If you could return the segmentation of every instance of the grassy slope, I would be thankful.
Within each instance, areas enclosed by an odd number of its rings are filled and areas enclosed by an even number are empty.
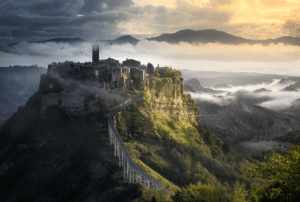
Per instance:
[[[195,184],[200,182],[204,185],[210,185],[216,189],[219,195],[223,200],[228,201],[232,200],[234,189],[232,185],[238,181],[246,184],[248,189],[254,186],[253,181],[243,174],[244,170],[255,166],[255,161],[244,157],[224,143],[206,127],[200,124],[190,123],[185,120],[177,120],[169,117],[159,112],[152,111],[149,95],[145,94],[145,99],[135,104],[123,109],[116,117],[117,123],[117,130],[122,137],[128,150],[136,165],[142,168],[156,179],[174,191],[187,186],[191,183]],[[190,103],[190,100],[185,101]]]

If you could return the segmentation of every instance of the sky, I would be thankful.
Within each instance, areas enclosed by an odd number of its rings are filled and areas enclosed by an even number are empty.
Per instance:
[[[263,39],[280,37],[284,35],[299,36],[300,30],[300,25],[299,21],[300,13],[300,0],[0,0],[0,43],[20,41],[46,39],[58,37],[79,37],[89,41],[93,41],[99,39],[111,39],[123,35],[129,34],[138,38],[142,39],[146,37],[159,35],[163,33],[173,33],[179,30],[186,29],[202,30],[203,29],[215,29],[229,33],[238,36],[250,39]]]
[[[262,73],[268,73],[287,74],[300,76],[300,47],[280,44],[276,45],[272,44],[267,46],[255,45],[240,45],[204,44],[193,45],[184,43],[176,45],[163,42],[149,42],[143,39],[147,37],[158,36],[164,33],[172,33],[185,29],[201,30],[206,29],[214,29],[245,38],[252,39],[260,39],[277,38],[283,36],[300,36],[300,0],[294,0],[161,0],[15,0],[0,0],[0,45],[14,42],[44,40],[54,38],[71,38],[80,37],[88,42],[77,46],[51,43],[43,44],[29,44],[24,42],[12,47],[8,47],[0,52],[0,66],[19,65],[31,65],[35,64],[46,67],[52,62],[75,61],[85,62],[91,60],[91,44],[100,39],[113,39],[128,34],[142,40],[135,46],[128,44],[121,46],[117,45],[107,46],[100,44],[100,59],[112,57],[121,61],[131,58],[141,61],[143,65],[150,62],[157,66],[170,66],[176,69],[185,69],[209,71],[250,71]]]

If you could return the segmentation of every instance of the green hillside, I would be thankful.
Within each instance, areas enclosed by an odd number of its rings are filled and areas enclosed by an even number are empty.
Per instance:
[[[116,117],[117,129],[123,140],[125,145],[134,161],[136,165],[151,175],[157,180],[164,184],[167,188],[175,192],[186,200],[190,198],[183,195],[187,190],[199,188],[203,191],[202,195],[209,194],[216,196],[216,201],[233,201],[235,194],[254,189],[252,188],[260,182],[253,183],[251,179],[243,173],[246,170],[256,166],[255,160],[243,157],[236,150],[231,149],[229,145],[223,142],[205,126],[201,125],[200,121],[195,121],[184,117],[180,118],[172,117],[165,115],[177,109],[170,106],[163,113],[153,109],[154,101],[158,106],[156,94],[152,88],[150,94],[150,90],[146,83],[143,90],[137,91],[144,95],[144,99],[134,104],[123,109]],[[183,94],[174,99],[182,99],[182,106],[195,106],[191,96]],[[164,97],[162,90],[165,86],[159,86],[160,90],[160,100],[171,98],[169,96]],[[194,112],[190,111],[188,113],[195,114],[199,113],[197,108],[191,107]],[[181,114],[186,113],[187,109],[182,108]],[[155,78],[147,84],[153,82],[160,82]],[[215,201],[213,197],[210,201]]]
[[[109,144],[108,131],[108,118],[109,110],[101,99],[94,96],[89,96],[86,115],[80,118],[71,117],[62,109],[57,106],[50,107],[41,115],[42,101],[42,92],[38,91],[31,96],[24,106],[20,107],[0,128],[0,201],[10,202],[29,201],[114,201],[118,202],[159,201],[227,201],[240,202],[249,201],[255,202],[270,201],[299,201],[300,183],[299,167],[300,147],[291,148],[288,152],[279,150],[275,152],[267,151],[254,155],[242,156],[227,144],[223,142],[206,127],[200,123],[198,107],[194,102],[190,95],[184,95],[182,88],[182,80],[178,78],[159,78],[155,77],[145,83],[142,89],[136,91],[132,85],[133,90],[144,95],[144,99],[125,108],[116,117],[117,129],[135,165],[166,186],[168,190],[158,191],[143,189],[143,185],[124,181],[124,172],[113,152],[114,147]],[[292,137],[298,141],[298,134],[289,134],[285,137]]]

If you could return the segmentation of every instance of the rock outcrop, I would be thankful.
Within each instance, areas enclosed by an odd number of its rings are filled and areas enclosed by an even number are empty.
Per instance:
[[[153,110],[161,112],[171,117],[176,118],[184,118],[193,122],[200,121],[198,106],[194,102],[190,96],[183,94],[183,87],[182,80],[179,78],[170,79],[172,78],[165,78],[163,79],[154,77],[150,79],[152,80],[147,80],[144,86],[144,90],[148,91],[151,97],[152,107]]]
[[[202,93],[200,92],[207,93],[223,93],[224,91],[209,89],[211,88],[205,88],[201,85],[199,80],[195,78],[193,78],[189,80],[185,82],[184,81],[183,87],[184,91],[188,91]]]

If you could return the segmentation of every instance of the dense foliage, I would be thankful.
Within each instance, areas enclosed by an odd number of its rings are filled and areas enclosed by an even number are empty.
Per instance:
[[[223,142],[205,126],[198,123],[191,123],[187,120],[171,118],[162,113],[158,112],[152,110],[152,105],[149,93],[143,91],[144,100],[127,107],[123,109],[116,117],[117,123],[117,130],[122,137],[128,150],[136,165],[145,170],[170,189],[177,192],[172,200],[179,201],[199,200],[214,201],[240,201],[249,200],[253,191],[256,186],[261,186],[262,180],[255,181],[243,173],[249,168],[253,168],[257,165],[257,161],[249,157],[243,157],[235,150],[230,148],[228,144]],[[183,95],[183,101],[188,103],[191,98],[190,95]]]
[[[156,76],[160,78],[176,78],[180,76],[181,76],[181,72],[177,70],[173,70],[168,67],[166,67],[163,69],[163,73],[161,74],[159,73],[159,69],[155,69],[154,73],[155,75]]]
[[[290,146],[290,148],[285,152],[280,149],[268,157],[268,163],[260,163],[260,166],[252,170],[252,173],[260,177],[268,179],[267,184],[257,189],[254,194],[252,200],[253,202],[272,201],[300,201],[300,146]]]

